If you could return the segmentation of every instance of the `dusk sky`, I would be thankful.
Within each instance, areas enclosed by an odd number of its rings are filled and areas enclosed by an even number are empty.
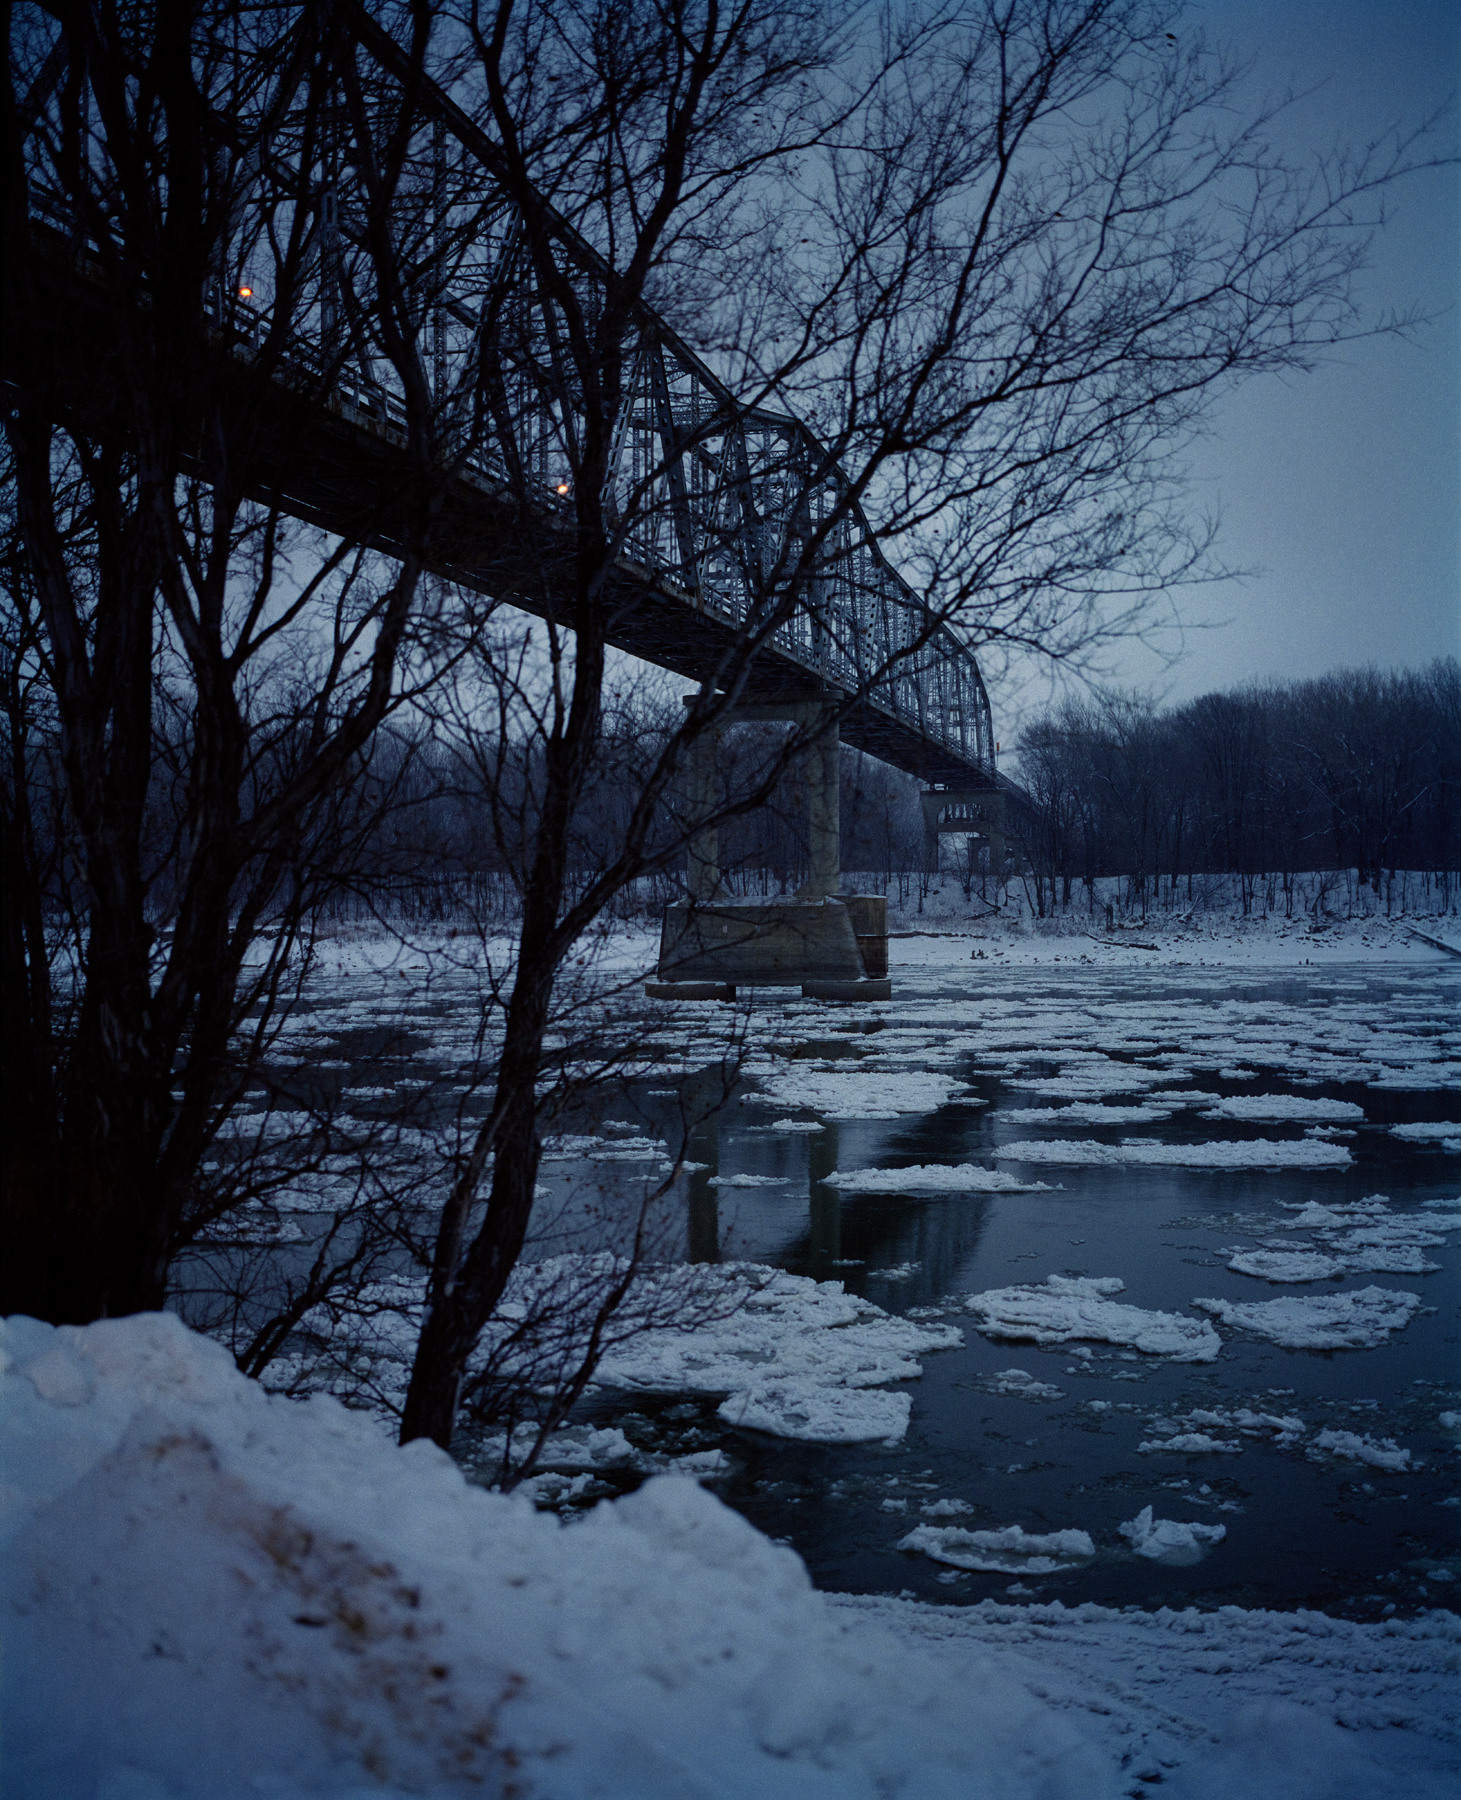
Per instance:
[[[1112,658],[1114,677],[1175,702],[1256,677],[1307,677],[1341,664],[1415,665],[1461,649],[1461,236],[1457,171],[1451,169],[1410,177],[1394,189],[1391,221],[1376,241],[1364,295],[1374,310],[1419,308],[1438,317],[1403,341],[1387,337],[1347,347],[1315,375],[1252,380],[1225,404],[1193,461],[1194,500],[1222,511],[1222,560],[1255,572],[1184,599],[1184,618],[1210,627],[1187,631],[1180,659],[1171,668],[1135,647]],[[1461,75],[1461,4],[1456,0],[1197,0],[1190,21],[1255,59],[1254,95],[1318,89],[1296,105],[1281,140],[1290,152],[1376,138],[1396,121],[1421,119],[1454,97]],[[1000,683],[991,697],[1008,728],[1014,695]],[[1436,145],[1455,141],[1455,117]]]

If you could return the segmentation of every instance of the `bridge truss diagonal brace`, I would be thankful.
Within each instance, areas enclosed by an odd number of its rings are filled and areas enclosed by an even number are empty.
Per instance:
[[[957,834],[980,836],[989,843],[991,873],[1001,877],[1005,871],[1007,852],[1007,795],[997,787],[975,789],[951,789],[923,793],[925,867],[930,874],[938,871],[938,836]]]

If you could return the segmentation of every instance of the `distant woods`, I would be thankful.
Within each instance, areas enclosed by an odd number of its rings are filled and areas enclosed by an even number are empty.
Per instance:
[[[1378,893],[1396,869],[1429,877],[1437,900],[1449,905],[1461,870],[1461,665],[1453,657],[1418,671],[1340,670],[1313,681],[1253,685],[1166,709],[1120,693],[1069,700],[1027,728],[1005,770],[1030,796],[1009,876],[1038,916],[1099,907],[1116,879],[1125,911],[1204,904],[1203,877],[1218,877],[1244,911],[1292,913],[1320,890],[1310,881],[1300,899],[1295,876],[1343,870]],[[374,802],[373,817],[325,911],[336,916],[510,924],[535,813],[539,753],[530,745],[485,745],[438,722],[431,732],[382,734],[357,798]],[[749,724],[728,730],[722,738],[720,860],[728,892],[744,896],[793,892],[807,873],[806,801],[803,773],[795,764],[776,779],[769,803],[735,811],[735,796],[758,791],[763,766],[781,745],[786,727]],[[842,751],[842,865],[851,884],[879,886],[901,902],[926,895],[930,880],[917,781],[870,758]],[[641,767],[658,756],[676,722],[672,705],[653,702],[630,686],[605,725],[598,757],[575,814],[571,863],[577,882],[590,881],[623,831],[623,810]],[[674,860],[618,895],[614,914],[652,919],[681,889]],[[996,896],[979,844],[944,840],[945,878],[978,883],[986,907]],[[671,846],[680,827],[668,808],[653,836]]]
[[[1026,839],[1031,895],[1039,914],[1093,904],[1096,878],[1120,877],[1131,909],[1192,903],[1196,875],[1235,877],[1243,910],[1295,910],[1295,874],[1319,870],[1352,870],[1377,893],[1397,869],[1435,876],[1442,902],[1449,901],[1461,869],[1461,664],[1453,656],[1416,671],[1343,670],[1303,682],[1256,684],[1164,710],[1130,696],[1066,701],[1026,730],[1019,746],[1018,776],[1036,804]]]

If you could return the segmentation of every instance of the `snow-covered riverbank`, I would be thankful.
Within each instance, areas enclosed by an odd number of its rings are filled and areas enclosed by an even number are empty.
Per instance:
[[[0,1388],[5,1451],[7,1792],[20,1800],[295,1800],[298,1796],[511,1793],[554,1800],[902,1796],[1012,1800],[1099,1800],[1159,1790],[1190,1800],[1262,1791],[1267,1800],[1415,1800],[1454,1791],[1460,1619],[1446,1611],[1378,1626],[1260,1611],[1121,1613],[1093,1606],[945,1608],[816,1594],[799,1562],[685,1477],[664,1476],[569,1527],[520,1500],[472,1489],[449,1459],[424,1444],[395,1450],[372,1423],[321,1398],[299,1406],[240,1378],[222,1351],[161,1314],[72,1330],[11,1321]]]

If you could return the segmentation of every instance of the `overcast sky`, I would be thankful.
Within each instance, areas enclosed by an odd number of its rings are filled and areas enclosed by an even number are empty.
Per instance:
[[[1115,678],[1176,702],[1257,677],[1307,677],[1343,664],[1414,665],[1461,649],[1461,228],[1455,169],[1411,177],[1395,190],[1391,222],[1377,240],[1364,294],[1375,311],[1416,307],[1441,316],[1405,341],[1382,339],[1347,347],[1330,367],[1285,381],[1256,378],[1222,406],[1213,436],[1194,457],[1194,500],[1221,510],[1223,562],[1254,573],[1184,599],[1181,610],[1191,624],[1172,668],[1134,647],[1113,658]],[[1290,151],[1376,137],[1397,120],[1417,120],[1445,104],[1461,81],[1461,4],[1456,0],[1193,0],[1188,19],[1255,59],[1255,94],[1317,89],[1293,109],[1283,142]],[[1010,739],[1022,707],[1015,682],[995,682],[992,698],[1002,737]]]

